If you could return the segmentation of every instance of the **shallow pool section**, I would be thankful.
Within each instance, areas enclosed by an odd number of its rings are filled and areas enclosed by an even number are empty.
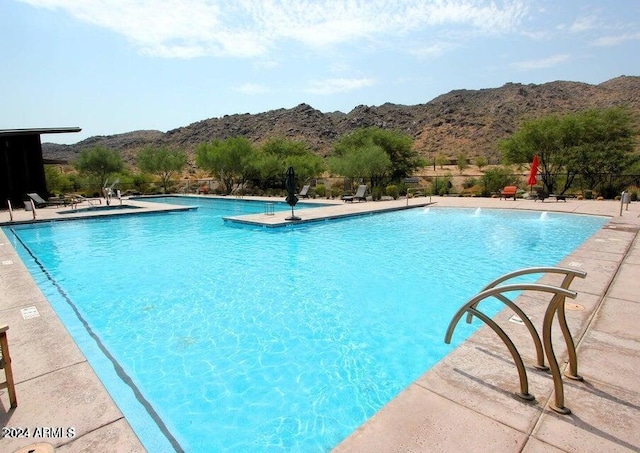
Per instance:
[[[62,215],[82,213],[85,212],[103,212],[107,211],[128,210],[133,210],[138,209],[141,207],[132,205],[124,204],[117,204],[115,205],[91,206],[76,208],[70,210],[58,211],[58,214]]]
[[[197,211],[74,221],[4,228],[24,261],[149,451],[180,449],[188,451],[328,451],[456,346],[443,343],[446,327],[458,307],[495,277],[522,267],[555,265],[606,222],[602,217],[485,210],[423,208],[278,229],[227,227],[221,219],[239,207],[203,199]],[[459,324],[455,338],[459,343],[479,325]]]

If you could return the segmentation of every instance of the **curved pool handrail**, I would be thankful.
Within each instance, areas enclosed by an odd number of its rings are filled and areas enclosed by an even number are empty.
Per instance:
[[[525,367],[522,358],[515,345],[500,326],[488,316],[472,307],[469,310],[473,311],[474,315],[483,321],[494,330],[503,341],[507,347],[515,363],[519,377],[520,387],[520,392],[515,394],[524,400],[528,400],[530,401],[536,398],[528,392],[528,380]]]
[[[532,396],[528,393],[528,381],[522,359],[515,346],[506,333],[491,319],[476,308],[482,300],[493,297],[511,307],[518,307],[502,293],[518,291],[537,291],[550,293],[554,295],[545,315],[543,330],[543,339],[553,378],[556,397],[556,403],[552,408],[556,411],[562,413],[571,413],[564,406],[564,397],[559,369],[551,344],[551,324],[554,314],[559,310],[558,305],[563,304],[566,297],[575,298],[577,293],[566,288],[534,283],[523,283],[498,286],[493,287],[481,292],[464,304],[454,315],[447,329],[445,337],[445,343],[450,344],[453,332],[465,312],[479,318],[495,331],[503,341],[511,353],[518,371],[520,384],[520,393],[516,394],[523,399],[531,400]],[[537,331],[533,337],[539,342]]]
[[[556,294],[561,294],[566,297],[574,298],[578,295],[576,292],[568,289],[549,285],[533,283],[523,283],[519,284],[513,284],[494,287],[486,290],[479,293],[464,304],[454,315],[447,329],[445,340],[446,344],[450,344],[452,335],[455,328],[462,316],[471,307],[475,308],[476,304],[487,298],[491,297],[497,294],[501,294],[506,292],[523,291],[529,290],[546,292]]]
[[[503,275],[494,280],[484,287],[480,292],[482,292],[497,286],[506,281],[519,276],[533,274],[556,273],[566,274],[560,287],[568,289],[574,277],[586,278],[586,272],[568,268],[554,267],[547,266],[545,267],[533,267],[520,269]],[[472,315],[469,313],[467,317],[467,323],[470,323],[472,319]]]
[[[480,292],[496,286],[505,281],[519,276],[531,274],[558,273],[564,274],[567,276],[585,278],[587,274],[583,271],[569,268],[548,266],[544,267],[533,267],[520,269],[503,275],[494,280],[484,287]],[[568,288],[568,286],[561,285],[561,287]]]
[[[518,305],[502,294],[495,294],[494,296],[514,311],[527,328],[533,341],[536,352],[536,368],[542,371],[547,371],[550,369],[545,364],[543,345],[538,332],[531,320]],[[470,308],[467,312],[466,322],[470,324],[477,309],[472,312]]]
[[[520,269],[503,275],[494,280],[484,287],[482,291],[496,286],[508,280],[522,275],[554,273],[565,275],[560,287],[568,289],[573,281],[574,277],[585,278],[588,274],[580,270],[568,268],[552,266],[544,266],[540,267],[533,267]],[[564,304],[558,304],[557,308],[558,318],[558,322],[566,344],[569,361],[569,368],[565,375],[569,378],[575,380],[582,380],[582,377],[578,374],[577,355],[574,342],[567,323]],[[547,368],[544,364],[544,360],[540,348],[540,342],[537,332],[531,323],[528,317],[524,318],[519,314],[532,336],[536,349],[538,363],[536,366],[543,370]],[[473,316],[469,311],[467,314],[467,323],[471,322]]]

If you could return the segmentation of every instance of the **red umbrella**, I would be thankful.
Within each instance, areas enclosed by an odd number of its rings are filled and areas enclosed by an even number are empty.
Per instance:
[[[531,166],[530,174],[528,180],[528,185],[532,186],[536,184],[537,182],[537,174],[539,166],[539,160],[537,155],[535,155]]]

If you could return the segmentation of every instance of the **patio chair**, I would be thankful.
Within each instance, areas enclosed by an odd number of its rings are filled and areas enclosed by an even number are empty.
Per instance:
[[[536,190],[536,196],[534,200],[535,201],[541,200],[543,203],[545,199],[549,197],[549,195],[544,188],[538,187],[534,189]]]
[[[6,388],[8,392],[11,408],[17,408],[17,401],[11,363],[11,359],[9,353],[8,343],[6,331],[9,329],[8,325],[4,324],[0,326],[0,349],[1,353],[0,362],[0,368],[4,369],[5,375],[5,381],[0,383],[0,389]]]
[[[304,185],[298,195],[299,198],[307,198],[309,197],[308,193],[310,186],[311,185]]]
[[[352,202],[355,200],[361,201],[365,201],[366,203],[366,195],[365,195],[367,187],[366,185],[360,185],[354,195],[346,195],[341,198],[343,201],[348,202]]]
[[[516,200],[517,188],[517,186],[506,186],[501,190],[500,195],[500,199],[504,198],[505,199],[513,197],[514,200]]]
[[[66,205],[66,201],[64,199],[48,201],[42,198],[39,194],[35,193],[27,193],[27,196],[33,201],[36,208],[39,208],[49,206],[55,206]]]

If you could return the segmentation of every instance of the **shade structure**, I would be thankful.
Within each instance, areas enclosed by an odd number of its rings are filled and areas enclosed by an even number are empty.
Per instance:
[[[536,184],[537,182],[537,175],[539,167],[539,160],[537,155],[535,155],[532,163],[530,173],[527,184],[531,186]]]

